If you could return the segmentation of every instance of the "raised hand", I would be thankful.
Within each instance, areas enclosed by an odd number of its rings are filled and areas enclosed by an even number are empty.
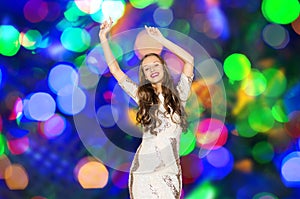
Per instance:
[[[104,21],[100,26],[99,36],[100,40],[105,39],[106,39],[108,34],[110,31],[112,27],[113,22],[111,17],[109,17],[109,21],[107,20]]]
[[[149,36],[158,41],[163,41],[161,40],[165,38],[164,37],[161,32],[160,32],[158,28],[154,27],[149,27],[145,25],[145,28]]]

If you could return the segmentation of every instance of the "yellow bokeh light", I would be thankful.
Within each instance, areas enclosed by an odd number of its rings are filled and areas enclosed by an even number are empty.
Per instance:
[[[132,108],[128,109],[128,117],[130,122],[135,125],[136,124],[137,124],[136,118],[137,110]]]
[[[11,166],[11,162],[10,161],[7,157],[6,155],[1,155],[0,158],[0,179],[4,179],[4,173],[7,167]]]
[[[78,180],[81,186],[86,189],[91,189],[102,188],[107,184],[108,180],[109,173],[105,166],[101,163],[96,161],[91,161],[89,162],[88,162],[81,167],[78,174]]]
[[[11,164],[13,165],[6,167],[4,175],[6,184],[10,190],[23,190],[27,187],[29,180],[28,175],[26,171],[22,165],[15,164]]]

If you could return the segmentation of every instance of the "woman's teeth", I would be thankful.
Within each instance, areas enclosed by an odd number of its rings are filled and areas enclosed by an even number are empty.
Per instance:
[[[152,76],[149,77],[153,78],[159,75],[159,74],[160,73],[156,72],[150,75]]]

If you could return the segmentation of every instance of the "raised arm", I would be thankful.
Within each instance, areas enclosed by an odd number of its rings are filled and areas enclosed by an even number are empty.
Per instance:
[[[113,76],[119,81],[124,77],[125,73],[121,70],[119,65],[114,56],[111,50],[107,36],[109,33],[112,27],[112,25],[113,23],[111,18],[109,18],[109,21],[105,21],[101,24],[99,34],[99,38],[101,42],[104,53],[104,55],[110,71]]]
[[[158,29],[159,28],[149,27],[145,26],[145,28],[149,36],[150,36],[160,43],[181,59],[184,63],[183,72],[187,77],[192,77],[194,73],[193,74],[194,64],[194,57],[188,52],[182,48],[171,41],[164,37]]]

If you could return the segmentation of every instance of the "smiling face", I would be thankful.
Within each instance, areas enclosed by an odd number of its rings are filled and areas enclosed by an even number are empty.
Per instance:
[[[142,70],[146,80],[147,80],[152,84],[154,84],[161,83],[163,79],[164,75],[164,67],[159,58],[153,55],[154,56],[149,56],[144,59],[141,64],[141,70]]]

